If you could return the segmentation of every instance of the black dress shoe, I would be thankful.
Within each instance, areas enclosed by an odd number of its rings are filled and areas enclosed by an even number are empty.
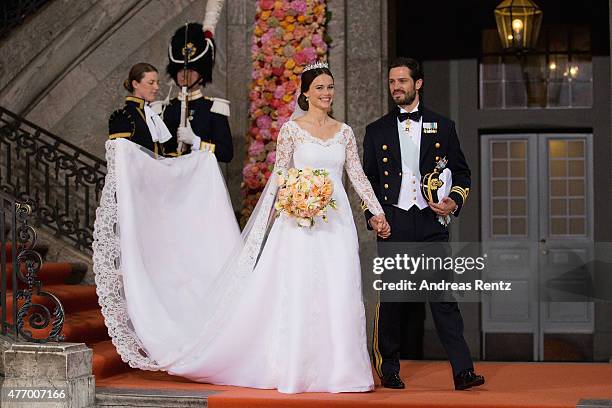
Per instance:
[[[486,382],[483,376],[475,374],[473,369],[466,369],[461,371],[458,375],[454,377],[454,384],[456,390],[465,390],[472,387],[482,385]]]
[[[381,380],[382,385],[386,388],[397,389],[404,389],[405,385],[401,378],[400,378],[398,374],[394,373],[394,374],[385,375]]]

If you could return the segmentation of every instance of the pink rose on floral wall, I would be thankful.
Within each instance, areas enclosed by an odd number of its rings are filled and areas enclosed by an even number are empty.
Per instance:
[[[285,11],[281,9],[276,9],[272,12],[272,16],[278,19],[279,20],[283,20],[285,17]]]
[[[290,2],[290,8],[294,10],[295,10],[298,15],[302,15],[306,13],[307,9],[307,6],[306,1],[302,0],[295,0]]]
[[[254,140],[251,144],[248,150],[249,155],[252,156],[257,156],[264,152],[265,150],[265,146],[263,142],[258,140]]]
[[[256,121],[257,127],[259,127],[261,129],[265,129],[269,128],[272,122],[272,119],[268,116],[259,116]]]
[[[307,47],[309,48],[305,48],[302,52],[303,52],[305,56],[307,61],[310,62],[315,61],[317,58],[317,54],[315,48],[311,47]]]
[[[270,103],[271,106],[276,109],[280,108],[280,106],[282,106],[283,101],[279,98],[277,98],[275,97]]]
[[[326,44],[325,43],[322,36],[318,34],[314,34],[311,39],[312,43],[315,47],[322,47]]]
[[[271,131],[268,129],[262,129],[260,132],[260,134],[262,138],[262,140],[266,140],[264,141],[270,140],[271,136]]]

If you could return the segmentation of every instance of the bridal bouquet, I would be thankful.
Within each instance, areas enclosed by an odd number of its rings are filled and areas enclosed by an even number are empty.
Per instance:
[[[325,221],[327,221],[327,208],[337,209],[336,201],[332,198],[333,188],[333,184],[328,171],[324,169],[313,169],[307,167],[303,169],[290,168],[286,173],[282,171],[277,171],[277,183],[279,187],[278,197],[275,203],[275,209],[279,215],[283,212],[292,217],[296,218],[298,225],[302,227],[312,227],[314,224],[314,218],[320,216]]]

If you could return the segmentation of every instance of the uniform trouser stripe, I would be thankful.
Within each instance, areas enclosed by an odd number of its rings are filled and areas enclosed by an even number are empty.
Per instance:
[[[379,349],[378,342],[378,326],[379,316],[380,302],[377,302],[375,319],[374,323],[373,344],[374,363],[375,369],[379,377],[382,378],[383,374],[382,373],[382,363],[383,359]]]

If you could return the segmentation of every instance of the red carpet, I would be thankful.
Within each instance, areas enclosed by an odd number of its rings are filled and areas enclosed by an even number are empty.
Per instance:
[[[66,320],[63,332],[67,341],[86,342],[94,351],[93,368],[97,387],[213,391],[220,392],[209,397],[208,404],[213,408],[256,407],[375,407],[547,407],[575,407],[579,399],[612,399],[612,364],[566,363],[477,363],[477,371],[485,375],[487,383],[483,386],[473,390],[461,392],[453,390],[449,365],[445,362],[403,362],[402,374],[408,388],[404,390],[390,390],[379,387],[372,393],[332,394],[308,394],[284,395],[272,390],[261,390],[194,383],[188,380],[158,372],[149,372],[131,369],[120,359],[108,337],[98,305],[94,287],[90,285],[67,285],[63,283],[71,276],[71,264],[46,263],[40,273],[45,289],[58,296],[66,307]]]
[[[403,362],[402,373],[407,385],[406,390],[390,390],[377,387],[375,391],[370,393],[330,394],[306,394],[286,395],[270,390],[260,390],[192,383],[185,379],[161,373],[142,372],[136,370],[97,380],[97,387],[215,391],[225,391],[209,397],[208,404],[210,408],[267,407],[405,407],[541,407],[575,407],[579,399],[612,399],[612,364],[562,363],[477,363],[478,372],[485,375],[487,382],[484,386],[467,391],[453,391],[450,370],[447,362]]]

